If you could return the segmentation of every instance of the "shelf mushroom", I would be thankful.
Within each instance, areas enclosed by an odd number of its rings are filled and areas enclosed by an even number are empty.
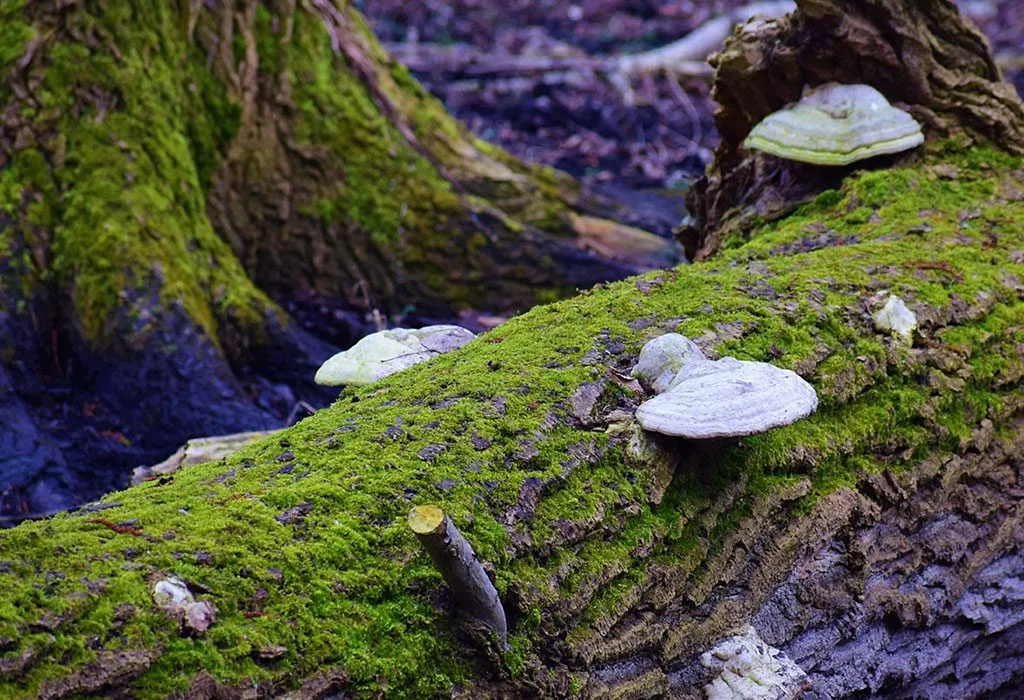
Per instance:
[[[738,437],[761,433],[773,428],[790,424],[813,413],[818,406],[818,399],[812,386],[794,372],[761,362],[742,361],[729,357],[713,361],[701,357],[690,360],[669,384],[670,388],[645,402],[637,409],[636,418],[642,429],[661,434],[697,440]]]
[[[923,143],[924,137],[920,126],[910,114],[892,106],[880,92],[868,85],[828,83],[813,88],[807,87],[801,99],[766,117],[752,129],[744,142],[745,147],[758,150],[786,159],[826,166],[842,166],[879,155],[896,153],[911,149]]]
[[[648,384],[658,394],[670,389],[677,376],[686,365],[707,360],[700,348],[691,340],[678,333],[666,333],[647,342],[642,349],[636,366],[632,372],[633,376]]]
[[[381,331],[364,337],[349,349],[331,357],[320,367],[315,376],[316,383],[329,386],[350,385],[366,385],[444,353],[457,349],[475,338],[475,334],[463,327],[452,325],[435,325],[417,329],[393,329]]]

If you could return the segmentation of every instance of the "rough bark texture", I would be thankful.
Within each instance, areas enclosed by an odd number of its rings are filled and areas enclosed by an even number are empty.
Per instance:
[[[0,433],[0,519],[57,508],[123,485],[131,467],[160,460],[189,438],[277,427],[297,399],[328,400],[310,382],[317,365],[336,349],[302,332],[277,303],[318,313],[322,326],[343,326],[325,341],[350,345],[361,324],[347,331],[334,314],[414,312],[418,317],[451,316],[466,308],[505,314],[571,294],[578,287],[675,262],[672,244],[639,231],[607,224],[599,230],[577,215],[578,187],[549,168],[524,165],[466,133],[399,65],[383,54],[360,17],[347,3],[240,0],[211,2],[5,2],[0,5]]]
[[[749,233],[756,216],[775,217],[837,183],[860,164],[849,168],[812,167],[745,150],[740,146],[752,127],[769,114],[798,99],[804,86],[832,82],[869,84],[914,115],[933,139],[944,136],[976,140],[979,134],[1011,152],[1020,153],[1024,146],[1024,109],[1012,86],[1002,82],[984,35],[960,15],[951,0],[904,2],[897,0],[797,0],[798,11],[780,20],[755,20],[738,30],[712,62],[717,68],[713,97],[720,105],[714,120],[722,138],[712,170],[694,188],[688,202],[695,216],[693,224],[682,235],[689,255],[706,259],[730,241],[743,240]]]

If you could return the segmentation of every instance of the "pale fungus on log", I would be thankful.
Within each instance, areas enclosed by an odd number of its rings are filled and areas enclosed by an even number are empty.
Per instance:
[[[693,341],[678,333],[667,333],[653,339],[645,344],[641,351],[637,364],[631,374],[645,383],[656,393],[660,394],[670,389],[683,367],[690,363],[708,361],[702,351]]]
[[[782,158],[824,166],[843,166],[872,157],[902,152],[921,145],[925,140],[921,128],[910,114],[892,106],[880,92],[869,85],[830,83],[815,87],[807,87],[799,101],[767,116],[753,128],[743,144],[748,148],[760,150]]]
[[[667,334],[648,342],[641,354],[641,362],[634,371],[641,370],[645,356],[664,355],[659,363],[662,368],[674,365],[668,358],[674,350],[678,371],[670,381],[665,381],[665,371],[658,373],[655,390],[662,386],[661,393],[640,405],[635,418],[645,430],[693,440],[740,437],[764,432],[772,428],[790,424],[813,413],[819,403],[814,388],[794,372],[763,362],[742,361],[729,357],[713,361],[707,359],[691,341],[677,334]],[[648,348],[659,349],[657,353],[650,352]]]
[[[916,315],[910,310],[902,299],[895,295],[890,295],[880,309],[872,315],[877,330],[888,332],[906,342],[911,343],[913,339],[913,334],[918,325]]]
[[[700,658],[701,665],[716,672],[717,676],[703,688],[707,700],[777,700],[796,697],[810,687],[806,673],[784,653],[764,642],[753,626],[747,625],[733,635],[722,640]]]
[[[367,385],[385,377],[465,345],[476,337],[471,331],[456,325],[436,325],[412,330],[399,328],[381,331],[364,337],[352,347],[329,358],[316,373],[315,379],[316,383],[329,386],[350,385]]]
[[[180,620],[184,629],[193,634],[202,635],[216,619],[216,611],[212,604],[206,601],[197,601],[186,583],[177,577],[166,577],[158,580],[153,584],[152,595],[157,606],[171,616]]]
[[[481,564],[472,547],[441,508],[434,505],[423,505],[411,508],[408,518],[409,526],[427,551],[454,596],[460,614],[470,630],[483,632],[485,636],[496,635],[501,650],[507,649],[507,624],[504,610],[496,589]]]

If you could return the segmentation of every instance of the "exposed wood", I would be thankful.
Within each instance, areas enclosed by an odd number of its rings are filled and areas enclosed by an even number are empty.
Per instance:
[[[140,466],[133,471],[131,481],[133,485],[172,474],[184,467],[218,460],[228,456],[248,445],[271,436],[280,431],[273,430],[269,431],[252,431],[190,440],[164,461],[151,466]]]
[[[429,554],[454,595],[457,607],[470,626],[483,628],[495,636],[501,649],[507,649],[507,626],[505,613],[497,592],[471,546],[452,521],[439,507],[432,505],[415,506],[410,512],[408,519],[410,527]]]

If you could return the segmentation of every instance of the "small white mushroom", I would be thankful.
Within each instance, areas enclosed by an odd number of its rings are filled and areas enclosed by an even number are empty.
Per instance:
[[[186,628],[198,634],[203,634],[216,619],[216,611],[212,604],[206,601],[196,601],[188,587],[183,581],[173,576],[156,581],[153,590],[153,599],[158,606],[173,617],[180,619]]]
[[[829,83],[812,88],[807,86],[801,99],[766,117],[751,130],[744,143],[747,148],[759,150],[786,159],[827,166],[841,166],[879,155],[901,152],[919,146],[925,140],[920,126],[911,115],[890,105],[884,96],[873,87],[860,84],[848,85]]]
[[[461,347],[476,337],[471,331],[455,325],[438,325],[415,329],[390,329],[366,336],[350,348],[329,358],[316,373],[315,380],[318,384],[331,386],[346,385],[366,385],[439,355]]]
[[[743,436],[761,433],[773,428],[790,424],[811,414],[817,408],[818,400],[814,388],[795,373],[766,363],[724,358],[716,361],[695,362],[685,366],[669,390],[643,403],[636,412],[636,419],[645,430],[695,440]]]
[[[884,305],[872,316],[877,330],[889,332],[908,343],[912,343],[914,330],[918,327],[917,320],[915,315],[897,295],[890,295]]]
[[[698,362],[706,362],[707,360],[700,348],[690,339],[678,333],[667,333],[648,341],[642,349],[636,366],[632,372],[633,376],[648,384],[657,393],[662,393],[668,390],[684,366]]]

